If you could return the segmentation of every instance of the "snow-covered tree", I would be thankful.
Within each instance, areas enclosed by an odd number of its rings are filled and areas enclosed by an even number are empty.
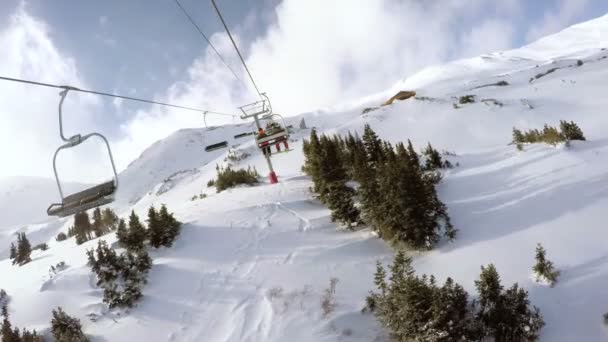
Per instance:
[[[57,309],[52,311],[51,330],[56,342],[88,342],[89,340],[83,332],[80,320],[72,317],[66,314],[60,306]]]
[[[110,308],[119,307],[133,307],[142,296],[141,288],[146,282],[148,272],[152,265],[152,260],[144,249],[128,250],[121,255],[119,255],[103,241],[99,241],[97,250],[91,250],[87,251],[88,259],[88,264],[97,275],[97,285],[104,289],[104,294],[103,301],[108,304]]]

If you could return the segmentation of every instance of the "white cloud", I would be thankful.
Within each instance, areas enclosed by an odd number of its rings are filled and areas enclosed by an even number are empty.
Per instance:
[[[485,53],[494,52],[512,47],[515,39],[515,31],[512,23],[505,20],[497,19],[489,19],[483,21],[480,25],[463,34],[461,42],[461,50],[459,53],[461,57],[473,57]]]
[[[429,2],[389,0],[335,0],[330,2],[322,0],[285,0],[276,7],[275,19],[263,35],[247,45],[240,45],[242,51],[248,51],[247,62],[262,91],[267,91],[277,112],[289,115],[355,99],[388,88],[400,79],[426,66],[444,61],[449,58],[482,53],[498,48],[507,48],[512,42],[512,30],[503,28],[507,23],[492,16],[512,14],[520,9],[521,0],[496,1],[486,0]],[[235,112],[236,107],[254,99],[250,92],[245,91],[208,48],[190,67],[188,78],[172,86],[161,98],[170,102],[224,111]],[[195,113],[152,108],[147,111],[140,111],[133,121],[122,126],[126,138],[121,144],[121,151],[127,161],[157,139],[163,138],[178,128],[202,126],[202,118]],[[234,51],[223,32],[212,36],[213,42],[236,71],[242,71]],[[458,30],[463,21],[478,18],[483,13],[488,19],[463,33]],[[496,33],[507,34],[501,41],[492,37]],[[215,123],[232,121],[210,117],[210,121]],[[242,72],[239,77],[249,84],[248,77]],[[233,34],[248,28],[234,29]]]
[[[165,102],[185,105],[191,107],[214,110],[227,113],[236,113],[235,104],[241,104],[251,100],[251,95],[243,98],[243,88],[229,71],[211,50],[207,49],[203,55],[195,60],[187,71],[187,79],[173,84],[164,94],[160,95],[155,99]],[[145,110],[139,110],[133,119],[121,127],[125,138],[117,144],[117,148],[120,152],[118,159],[118,164],[124,167],[144,149],[152,143],[169,135],[179,128],[203,127],[203,113],[177,109],[172,109],[156,106],[152,106]],[[232,48],[226,35],[214,34],[210,38],[216,48],[225,56],[229,56]],[[210,114],[207,118],[207,125],[215,125],[227,122],[232,122],[232,118],[228,117],[214,116]]]
[[[580,15],[584,13],[586,8],[590,4],[590,0],[560,0],[555,10],[546,12],[541,22],[532,26],[526,35],[526,40],[529,42],[533,41],[550,34],[555,33],[569,25],[573,24],[578,19]]]
[[[261,36],[250,42],[239,42],[238,33],[247,31],[247,27],[233,27],[233,32],[262,91],[267,91],[277,112],[290,115],[356,99],[391,87],[394,83],[426,66],[459,58],[511,47],[514,41],[515,25],[519,23],[523,0],[507,0],[498,2],[490,0],[446,0],[439,2],[388,0],[306,0],[283,0],[265,20],[270,24]],[[42,23],[30,17],[21,10],[13,19],[10,27],[0,35],[0,41],[9,53],[0,57],[0,70],[35,79],[62,80],[66,83],[83,84],[73,62],[55,48]],[[208,47],[190,66],[184,78],[156,96],[160,101],[237,114],[237,106],[253,101],[255,97],[239,83]],[[122,139],[116,145],[118,165],[123,168],[147,146],[181,128],[203,126],[202,113],[150,106],[136,112],[131,120],[121,125]],[[38,148],[47,156],[52,146],[57,145],[55,118],[56,94],[51,91],[44,97],[28,98],[22,87],[22,93],[7,96],[0,106],[0,113],[16,113],[32,121],[31,126],[41,131],[25,143],[32,153]],[[251,87],[226,35],[221,32],[211,35],[212,42],[243,80]],[[566,18],[572,18],[574,9],[564,1],[557,14],[545,16],[546,27],[553,27]],[[77,103],[79,114],[74,125],[91,126],[87,114],[94,105],[83,100]],[[30,174],[24,170],[40,167],[40,162],[29,161],[1,172],[12,174]],[[18,132],[33,129],[23,120],[10,124],[19,116],[14,115],[2,129]],[[231,122],[231,118],[216,117],[209,115],[207,120],[210,125]],[[14,100],[24,98],[44,105],[35,106]],[[114,107],[125,109],[122,101],[113,101]],[[107,18],[99,17],[100,25],[108,22]],[[40,107],[47,115],[40,121]],[[26,42],[17,38],[25,36],[34,43]],[[146,77],[155,78],[154,69]],[[11,160],[22,154],[14,152]],[[260,22],[254,17],[250,22]],[[50,165],[48,158],[43,164]]]
[[[3,163],[0,169],[0,176],[17,175],[52,176],[52,158],[55,148],[62,144],[59,136],[57,107],[59,98],[57,89],[44,88],[15,83],[0,82],[0,143]],[[0,33],[0,44],[3,48],[3,52],[0,56],[0,74],[14,77],[53,83],[86,86],[79,75],[73,59],[59,51],[54,45],[44,24],[26,13],[22,5],[10,18],[7,26]],[[76,149],[59,154],[58,161],[60,174],[67,179],[91,180],[101,178],[104,170],[94,164],[99,151],[98,145],[86,143],[75,153]],[[65,104],[65,134],[69,136],[79,132],[90,132],[93,128],[91,112],[99,103],[96,98],[76,93],[70,91]],[[80,177],[84,174],[93,178]]]

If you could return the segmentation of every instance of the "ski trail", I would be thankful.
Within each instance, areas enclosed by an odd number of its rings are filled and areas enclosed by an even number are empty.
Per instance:
[[[299,222],[298,231],[303,232],[307,231],[312,228],[312,226],[310,220],[306,218],[294,210],[291,209],[286,207],[285,205],[280,202],[276,202],[275,205],[278,208],[283,210],[292,215],[299,220]]]
[[[218,270],[210,274],[202,274],[195,294],[197,306],[181,313],[178,330],[169,334],[169,341],[200,341],[204,340],[219,341],[264,341],[270,330],[272,315],[272,308],[263,294],[263,288],[261,282],[251,278],[260,262],[261,246],[262,242],[271,235],[276,216],[282,214],[274,204],[257,206],[256,210],[261,212],[251,221],[242,223],[242,227],[246,229],[250,237],[249,241],[240,245],[236,245],[231,254],[233,256],[230,268],[222,267],[225,271]],[[250,292],[242,297],[236,298],[233,292]]]

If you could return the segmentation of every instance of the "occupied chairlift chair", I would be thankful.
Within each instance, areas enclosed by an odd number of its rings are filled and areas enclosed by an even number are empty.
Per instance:
[[[61,139],[66,143],[58,148],[55,153],[53,159],[53,168],[57,184],[61,198],[61,203],[53,203],[48,208],[46,213],[50,216],[56,216],[63,217],[71,215],[114,202],[114,195],[118,187],[118,177],[113,158],[110,146],[107,139],[102,135],[96,132],[84,135],[77,134],[67,139],[65,137],[63,133],[62,110],[63,103],[69,90],[78,90],[75,88],[66,86],[64,90],[60,92],[61,99],[59,105],[59,126]],[[114,179],[112,180],[64,197],[64,195],[57,171],[56,164],[56,159],[59,152],[64,149],[75,147],[94,135],[102,139],[106,145],[114,175]]]
[[[289,137],[289,133],[286,125],[282,116],[278,114],[267,114],[263,116],[262,115],[261,120],[267,121],[269,124],[266,129],[262,135],[256,134],[256,141],[260,149],[268,148],[273,145],[277,145],[283,142],[286,144]],[[279,118],[283,125],[279,124],[275,118]]]

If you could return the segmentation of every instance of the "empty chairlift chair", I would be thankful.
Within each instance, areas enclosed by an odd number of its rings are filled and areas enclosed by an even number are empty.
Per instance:
[[[53,167],[55,176],[61,199],[61,203],[53,203],[48,208],[46,213],[50,216],[56,216],[63,217],[71,215],[114,202],[114,195],[118,187],[118,178],[110,146],[106,138],[102,135],[98,133],[92,133],[84,135],[77,134],[67,139],[65,137],[63,133],[62,116],[62,106],[68,91],[76,88],[66,87],[60,94],[61,97],[59,105],[59,123],[61,139],[66,143],[58,148],[55,153],[53,159]],[[95,136],[103,140],[106,146],[112,166],[114,176],[113,180],[100,184],[76,193],[65,196],[64,195],[60,180],[57,172],[56,163],[56,159],[59,151],[77,146],[88,139]]]
[[[206,152],[209,152],[220,149],[225,148],[228,146],[228,142],[226,141],[224,141],[222,142],[206,146],[205,149]]]

